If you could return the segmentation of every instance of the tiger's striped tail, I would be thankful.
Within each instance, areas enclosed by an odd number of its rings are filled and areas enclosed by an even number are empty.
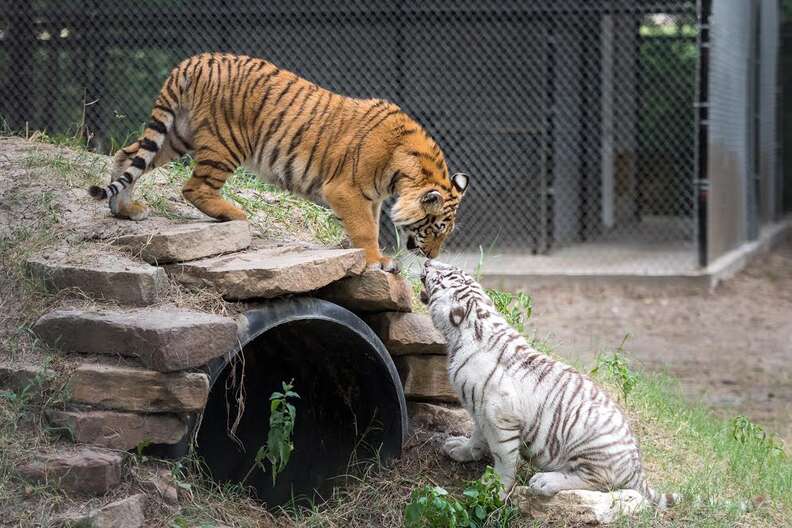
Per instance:
[[[148,170],[165,141],[166,137],[173,127],[177,108],[174,107],[176,102],[168,104],[161,95],[151,114],[150,121],[146,126],[143,135],[138,141],[138,149],[131,159],[129,164],[121,175],[106,187],[92,186],[88,189],[89,194],[97,200],[111,199],[135,183],[140,176]]]
[[[659,510],[664,510],[671,507],[680,502],[681,496],[675,493],[659,493],[649,485],[649,484],[642,470],[639,476],[637,485],[632,488],[643,495],[648,500]]]

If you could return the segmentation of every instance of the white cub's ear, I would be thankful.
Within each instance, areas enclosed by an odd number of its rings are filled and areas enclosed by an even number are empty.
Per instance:
[[[421,200],[421,204],[424,210],[429,214],[439,214],[442,210],[444,199],[440,192],[436,190],[431,190],[424,194]]]
[[[465,316],[465,309],[461,306],[453,306],[450,311],[449,316],[450,323],[454,326],[460,326]]]
[[[459,172],[461,173],[455,173],[451,178],[454,185],[460,192],[465,192],[469,182],[469,177],[467,174]]]

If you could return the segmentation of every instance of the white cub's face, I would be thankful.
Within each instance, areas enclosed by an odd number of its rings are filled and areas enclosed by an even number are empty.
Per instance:
[[[466,314],[470,312],[470,303],[476,301],[488,304],[488,298],[479,285],[468,274],[456,267],[429,259],[425,262],[423,272],[421,276],[424,288],[421,294],[421,300],[428,305],[431,316],[436,327],[443,332],[447,332],[454,328],[459,328]]]
[[[463,285],[464,273],[459,269],[432,259],[426,259],[421,277],[424,288],[421,294],[421,300],[428,305],[432,305],[445,298],[453,295],[452,286],[459,286]]]

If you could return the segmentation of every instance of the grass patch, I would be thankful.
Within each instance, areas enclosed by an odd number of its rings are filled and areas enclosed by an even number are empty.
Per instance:
[[[657,374],[633,373],[635,383],[625,406],[637,435],[641,441],[643,456],[650,482],[659,490],[681,492],[685,498],[683,502],[665,514],[649,512],[623,526],[779,526],[792,512],[792,461],[780,452],[771,453],[762,443],[738,441],[732,433],[732,422],[715,417],[701,406],[685,401],[677,382],[665,375]],[[742,506],[752,506],[761,503],[755,510],[747,513],[742,511]]]
[[[306,200],[263,181],[247,170],[239,167],[221,190],[223,197],[235,203],[247,213],[252,224],[266,236],[284,232],[289,233],[295,229],[295,223],[312,234],[320,243],[328,245],[338,245],[344,237],[343,227],[330,209]]]
[[[40,150],[34,149],[29,150],[24,160],[25,168],[29,170],[40,169],[49,169],[54,171],[68,187],[87,187],[91,185],[106,185],[109,166],[108,158],[91,153],[83,147],[77,148],[70,146],[70,148],[44,149]]]

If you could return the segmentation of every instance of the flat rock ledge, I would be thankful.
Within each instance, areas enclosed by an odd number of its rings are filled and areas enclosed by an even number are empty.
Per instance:
[[[146,498],[145,494],[140,493],[117,500],[97,509],[93,509],[86,513],[69,513],[59,518],[60,525],[66,528],[139,528],[145,525],[145,516]]]
[[[34,326],[34,332],[48,345],[66,352],[137,357],[145,367],[165,372],[182,370],[201,366],[213,359],[229,352],[237,342],[237,325],[233,319],[196,311],[166,306],[154,309],[137,309],[125,311],[87,311],[71,309],[56,310],[42,316]]]
[[[412,401],[443,402],[459,404],[458,396],[448,380],[447,360],[446,356],[432,355],[395,356],[394,361],[404,386],[405,398]]]
[[[167,271],[177,281],[187,286],[209,288],[219,292],[228,300],[264,299],[299,293],[314,291],[345,277],[361,274],[365,267],[365,259],[362,249],[307,249],[302,246],[269,247],[168,266]]]
[[[93,448],[83,447],[56,452],[35,454],[31,461],[19,467],[18,471],[21,476],[30,481],[37,482],[43,482],[56,485],[68,493],[79,495],[89,495],[96,496],[101,495],[119,484],[121,480],[121,473],[122,455],[114,452]]]
[[[119,450],[129,450],[145,443],[160,444],[176,444],[187,434],[187,424],[184,418],[171,414],[145,414],[100,410],[48,410],[47,416],[50,426],[62,432],[77,443]]]
[[[404,278],[398,275],[379,270],[368,270],[358,276],[346,278],[331,284],[318,292],[316,296],[342,306],[354,312],[410,312],[412,304],[412,295],[410,286]]]
[[[120,367],[91,363],[81,365],[74,371],[69,381],[68,388],[73,403],[90,405],[108,409],[153,413],[188,413],[202,410],[206,403],[209,391],[209,382],[206,374],[194,372],[163,373],[155,371],[130,367]]]
[[[390,312],[367,316],[366,321],[383,342],[391,355],[396,356],[416,354],[427,355],[446,355],[446,343],[444,337],[434,326],[428,314],[402,313]]]
[[[41,256],[28,259],[26,263],[28,274],[41,281],[48,290],[55,292],[66,289],[75,289],[95,299],[102,300],[112,300],[122,304],[141,306],[157,303],[167,284],[167,276],[162,269],[123,256],[110,253],[106,254],[87,256],[79,262],[56,253],[50,256]]]
[[[536,520],[550,520],[560,518],[573,525],[605,525],[615,522],[619,517],[632,515],[651,505],[639,492],[632,490],[620,490],[612,492],[600,492],[584,490],[570,490],[562,491],[550,497],[536,495],[526,486],[519,486],[514,489],[511,500],[516,503],[522,514]]]
[[[189,261],[227,253],[231,253],[243,250],[249,247],[251,243],[250,225],[245,221],[233,221],[229,222],[195,222],[163,226],[149,233],[140,233],[121,236],[113,240],[114,244],[124,247],[147,262],[154,264],[162,264]]]

